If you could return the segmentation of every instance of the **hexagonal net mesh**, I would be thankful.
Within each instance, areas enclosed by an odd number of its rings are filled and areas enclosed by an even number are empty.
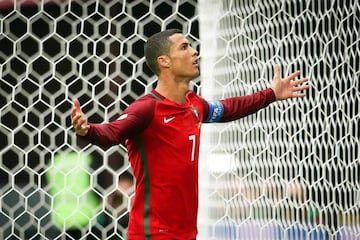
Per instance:
[[[192,87],[206,98],[213,99],[250,93],[268,86],[272,77],[274,63],[281,63],[283,75],[299,69],[312,80],[308,98],[275,103],[255,115],[227,124],[204,126],[203,130],[200,177],[199,239],[360,239],[359,116],[360,85],[359,80],[359,52],[360,6],[358,0],[280,1],[219,1],[213,0],[189,1],[171,0],[85,1],[75,0],[33,1],[0,1],[0,85],[0,114],[1,118],[0,167],[0,239],[121,239],[126,237],[127,216],[131,203],[134,182],[124,146],[115,147],[106,151],[77,141],[72,130],[69,117],[73,99],[78,97],[90,122],[111,121],[135,99],[151,89],[156,80],[145,64],[142,45],[150,35],[164,28],[180,28],[198,48],[200,23],[202,70],[201,87],[196,79]]]
[[[220,124],[216,126],[204,126],[202,144],[202,173],[200,201],[205,206],[200,209],[199,228],[205,239],[360,239],[360,130],[359,126],[360,80],[360,2],[355,0],[273,1],[262,0],[226,1],[199,1],[202,63],[209,68],[202,68],[202,96],[214,99],[251,93],[270,85],[275,64],[280,63],[283,77],[300,69],[303,75],[310,78],[310,89],[306,98],[274,103],[256,114],[229,124]],[[209,16],[210,9],[217,9]]]
[[[117,239],[126,237],[127,220],[134,189],[134,181],[124,146],[115,147],[105,151],[97,147],[79,142],[71,129],[70,114],[73,99],[78,98],[90,122],[104,122],[113,120],[133,101],[150,89],[155,83],[156,79],[146,65],[143,56],[143,44],[153,33],[169,28],[180,28],[197,48],[199,31],[196,1],[149,1],[137,0],[121,1],[117,0],[95,1],[67,0],[43,1],[15,1],[5,0],[0,2],[0,43],[1,113],[0,136],[1,140],[0,189],[0,239],[78,239],[82,237],[89,239]],[[193,87],[198,88],[195,80]]]

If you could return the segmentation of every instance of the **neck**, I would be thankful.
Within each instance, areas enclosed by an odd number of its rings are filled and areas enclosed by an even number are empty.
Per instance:
[[[163,96],[168,99],[179,104],[184,104],[187,91],[189,90],[189,81],[187,80],[180,81],[174,79],[166,78],[159,76],[157,87],[154,89]]]

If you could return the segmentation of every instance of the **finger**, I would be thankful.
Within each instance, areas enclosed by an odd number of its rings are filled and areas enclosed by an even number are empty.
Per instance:
[[[83,126],[87,126],[87,122],[83,119],[74,119],[76,120],[73,125],[75,132],[78,133],[82,131],[83,127]]]
[[[278,63],[275,67],[274,79],[280,78],[280,66]]]
[[[79,126],[79,129],[82,129],[83,126],[87,125],[86,120],[84,118],[80,118],[77,122],[77,124],[75,125]]]
[[[77,116],[75,115],[80,115],[80,114],[76,109],[75,107],[74,107],[71,112],[71,118],[73,119]]]
[[[299,71],[297,71],[291,74],[285,79],[290,80],[291,80],[295,78],[300,75],[301,72]]]
[[[308,78],[301,78],[303,79],[295,80],[291,83],[293,84],[291,85],[296,86],[302,84],[306,82],[308,82]]]
[[[295,92],[301,91],[309,89],[309,87],[307,84],[306,86],[294,87],[292,90]]]
[[[80,103],[79,103],[78,99],[74,99],[73,104],[73,108],[71,112],[71,117],[74,118],[77,113],[81,111],[80,107]]]
[[[294,93],[293,95],[292,93],[292,98],[301,98],[306,96],[306,94],[300,93]]]
[[[72,116],[76,116],[74,115],[77,114],[81,112],[80,104],[78,100],[79,99],[74,99],[73,104]]]
[[[74,128],[75,132],[79,132],[81,130],[82,126],[78,121],[74,126]]]
[[[72,118],[72,123],[73,125],[77,125],[79,118],[80,120],[81,114],[76,114],[76,112],[75,112]]]
[[[74,102],[74,108],[78,111],[80,111],[80,104],[78,100],[79,99],[74,99],[73,104]]]

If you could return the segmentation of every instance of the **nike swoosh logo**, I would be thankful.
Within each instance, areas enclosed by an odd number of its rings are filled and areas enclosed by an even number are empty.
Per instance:
[[[168,123],[175,119],[175,117],[168,118],[164,117],[164,123]]]

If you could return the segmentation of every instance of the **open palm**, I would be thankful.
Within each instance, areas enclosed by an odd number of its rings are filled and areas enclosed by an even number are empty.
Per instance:
[[[303,97],[307,94],[301,92],[301,91],[309,89],[309,85],[301,85],[309,80],[307,79],[309,78],[303,78],[295,80],[294,79],[300,75],[300,71],[297,71],[291,74],[285,78],[281,79],[280,69],[280,65],[276,65],[275,68],[275,72],[273,80],[271,87],[273,90],[275,94],[276,98],[276,100],[284,100],[290,98],[298,98]]]

